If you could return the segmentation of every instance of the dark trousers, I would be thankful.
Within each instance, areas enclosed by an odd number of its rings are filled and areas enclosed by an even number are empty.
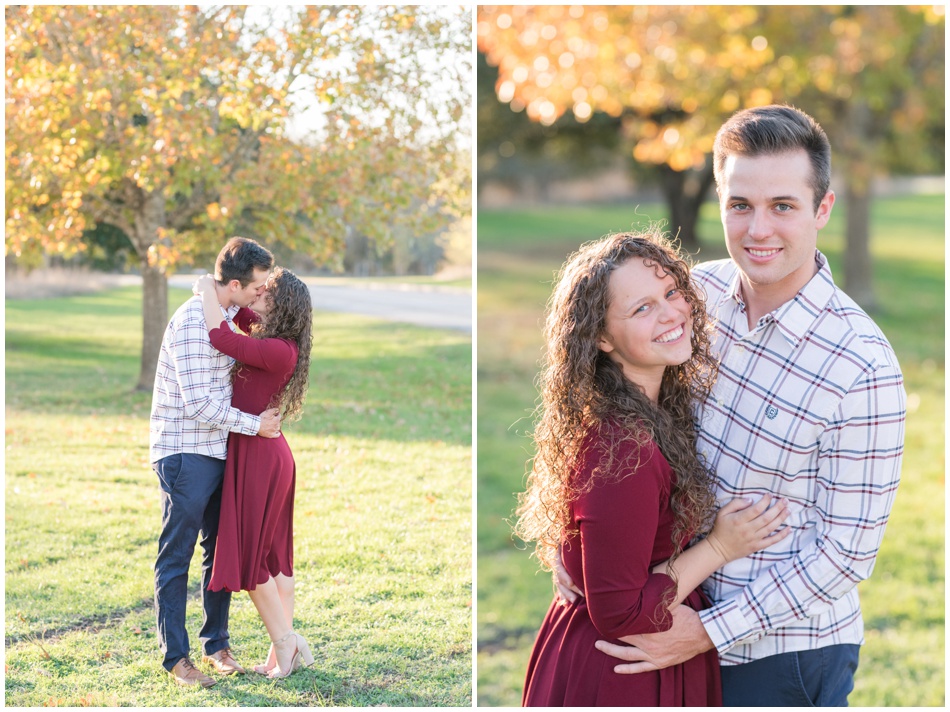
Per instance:
[[[169,671],[183,657],[190,656],[190,646],[185,624],[189,567],[199,535],[203,552],[201,584],[203,624],[199,634],[204,654],[210,654],[229,646],[228,617],[231,594],[226,591],[208,592],[212,569],[220,509],[224,464],[223,460],[196,454],[180,454],[166,457],[152,464],[159,479],[162,508],[162,522],[155,571],[155,602],[158,642],[164,657],[163,666]]]
[[[775,655],[740,665],[722,666],[721,671],[724,706],[749,707],[817,706],[826,707],[846,707],[848,694],[852,691],[854,675],[858,665],[859,645],[841,644],[810,650]]]

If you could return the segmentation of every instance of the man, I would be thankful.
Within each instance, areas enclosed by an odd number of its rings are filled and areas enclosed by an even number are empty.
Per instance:
[[[230,592],[208,592],[216,540],[228,431],[277,438],[280,426],[277,408],[256,416],[230,408],[232,359],[211,347],[200,297],[191,298],[176,311],[165,331],[156,373],[150,422],[150,460],[159,479],[162,504],[162,524],[155,570],[155,599],[158,643],[164,655],[163,665],[179,684],[209,687],[216,681],[196,668],[191,659],[185,620],[189,563],[200,531],[202,549],[202,601],[204,616],[200,635],[205,661],[221,674],[244,673],[230,652],[228,629]],[[251,305],[263,292],[274,260],[270,252],[251,239],[233,237],[219,253],[215,267],[223,318],[230,320],[239,308]]]
[[[864,634],[856,585],[870,575],[898,485],[904,433],[905,398],[901,373],[892,349],[873,321],[834,284],[825,258],[817,249],[817,233],[827,224],[835,199],[830,185],[830,147],[825,133],[811,117],[791,107],[771,106],[740,111],[719,130],[714,147],[714,168],[729,259],[699,265],[692,274],[706,290],[708,311],[718,322],[715,349],[722,364],[716,386],[700,409],[698,449],[717,476],[719,501],[770,494],[789,500],[793,534],[768,550],[726,565],[702,585],[714,605],[698,613],[680,605],[674,612],[671,631],[622,639],[629,647],[598,641],[597,649],[631,663],[616,666],[617,673],[634,673],[668,667],[715,647],[720,653],[725,706],[846,706]]]

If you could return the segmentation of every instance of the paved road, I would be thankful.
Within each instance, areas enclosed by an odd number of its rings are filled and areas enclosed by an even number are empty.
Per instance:
[[[315,310],[366,315],[390,321],[410,323],[427,327],[453,329],[472,333],[472,296],[469,290],[431,285],[384,285],[368,283],[364,286],[334,285],[331,280],[305,279],[310,288]],[[189,288],[195,278],[190,275],[174,275],[169,282],[178,287]]]

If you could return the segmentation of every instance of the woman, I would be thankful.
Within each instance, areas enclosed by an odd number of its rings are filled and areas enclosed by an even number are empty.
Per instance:
[[[520,497],[516,532],[523,540],[537,542],[536,552],[545,568],[554,568],[559,550],[565,569],[586,595],[569,605],[555,598],[547,614],[530,657],[523,697],[524,706],[714,706],[722,703],[716,650],[665,670],[629,675],[613,673],[615,661],[594,648],[594,641],[670,629],[672,608],[682,602],[697,610],[707,605],[696,586],[722,564],[771,545],[787,536],[787,529],[775,531],[788,515],[786,502],[769,509],[769,497],[752,506],[748,501],[734,500],[716,514],[711,475],[696,455],[693,404],[711,388],[716,369],[709,352],[708,324],[702,299],[691,283],[688,268],[663,235],[623,233],[586,245],[565,264],[549,304],[545,332],[547,348],[541,379],[542,399],[535,436],[537,449],[527,489]],[[714,517],[716,526],[705,539],[684,551],[692,537],[708,531]]]
[[[233,433],[229,435],[219,527],[210,590],[247,590],[264,623],[272,643],[266,664],[253,667],[255,671],[273,678],[287,676],[302,664],[310,665],[314,661],[305,639],[293,631],[294,588],[293,567],[293,512],[296,465],[284,435],[271,439]],[[312,338],[312,310],[309,289],[291,271],[277,267],[268,281],[266,291],[247,309],[240,309],[233,322],[248,335],[234,332],[223,318],[211,275],[198,279],[195,289],[202,297],[209,337],[214,348],[234,358],[232,406],[249,413],[260,413],[272,406],[281,408],[282,423],[299,418],[308,384]]]

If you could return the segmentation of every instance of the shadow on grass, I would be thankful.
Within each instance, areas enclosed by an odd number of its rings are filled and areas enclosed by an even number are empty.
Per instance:
[[[34,630],[18,635],[11,635],[5,636],[5,646],[9,647],[22,642],[32,642],[38,640],[54,642],[59,638],[67,634],[78,631],[97,632],[108,627],[117,627],[130,616],[140,614],[154,607],[154,601],[152,597],[142,599],[133,605],[122,608],[114,608],[94,616],[87,616],[71,621],[67,624],[54,627],[42,627],[42,630]],[[200,584],[195,583],[188,588],[188,601],[199,600]],[[8,609],[16,609],[16,601],[8,601]]]

